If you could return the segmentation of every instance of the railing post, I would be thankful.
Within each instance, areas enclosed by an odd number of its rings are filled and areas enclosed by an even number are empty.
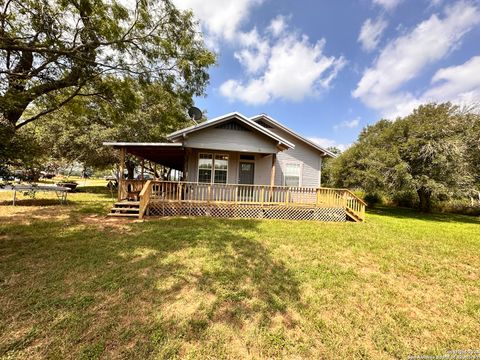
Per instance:
[[[264,202],[264,196],[265,190],[263,186],[262,186],[260,194],[260,199],[261,205],[263,208]]]
[[[208,185],[208,189],[207,194],[208,195],[207,199],[207,203],[210,204],[211,198],[211,185]]]
[[[317,188],[316,191],[316,206],[318,207],[320,204],[320,188]]]
[[[179,185],[178,188],[178,202],[181,202],[182,198],[182,185],[181,183],[177,184]]]

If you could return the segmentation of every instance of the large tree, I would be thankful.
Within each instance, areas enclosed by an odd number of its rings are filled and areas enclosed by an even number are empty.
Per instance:
[[[207,67],[215,62],[214,55],[206,49],[190,13],[177,10],[169,0],[138,0],[134,2],[118,2],[114,0],[0,0],[0,119],[3,128],[2,137],[6,140],[10,139],[16,130],[61,107],[73,99],[79,97],[108,95],[108,84],[103,81],[106,75],[123,79],[132,78],[160,83],[165,90],[187,98],[202,94],[208,81]],[[131,9],[124,5],[131,3]]]
[[[403,191],[417,193],[419,208],[423,211],[430,211],[432,198],[436,196],[442,197],[465,196],[473,189],[475,176],[472,170],[478,141],[473,145],[475,128],[472,123],[472,119],[478,119],[477,115],[463,112],[451,103],[422,105],[410,115],[392,122],[383,120],[363,130],[357,142],[334,162],[332,172],[337,184],[341,186],[354,186],[362,188],[369,192],[383,191],[392,194]],[[473,135],[468,135],[470,128]]]

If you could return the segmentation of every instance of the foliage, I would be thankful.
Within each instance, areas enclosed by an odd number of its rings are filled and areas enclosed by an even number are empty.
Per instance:
[[[130,78],[157,83],[180,98],[190,98],[195,95],[201,95],[208,81],[207,67],[215,62],[214,55],[207,49],[198,33],[191,13],[177,10],[169,0],[140,0],[125,3],[103,0],[0,0],[0,118],[9,131],[2,131],[4,136],[12,137],[14,131],[63,106],[75,98],[90,96],[107,96],[118,83],[104,80],[109,78],[126,79]]]
[[[140,82],[131,80],[124,80],[117,85],[120,95],[125,93],[125,88],[129,88],[129,93],[123,101],[114,91],[112,95],[117,100],[113,103],[101,97],[78,98],[73,100],[54,114],[47,115],[43,120],[33,126],[37,142],[44,148],[51,161],[71,163],[80,163],[87,167],[103,168],[117,162],[115,150],[102,145],[107,141],[154,142],[161,142],[166,140],[165,135],[181,127],[187,126],[189,120],[185,115],[185,108],[191,105],[191,99],[182,99],[163,88],[161,84]],[[31,127],[24,127],[20,132]]]
[[[449,198],[463,196],[469,194],[474,186],[475,178],[472,170],[477,155],[478,141],[472,145],[477,129],[472,122],[478,123],[478,115],[463,112],[456,106],[447,103],[422,105],[410,115],[392,122],[383,120],[365,128],[360,135],[358,141],[332,163],[331,175],[337,185],[362,188],[368,193],[383,191],[389,194],[413,192],[417,194],[419,206],[424,211],[430,211],[432,198]],[[466,128],[471,129],[471,135],[467,135]]]

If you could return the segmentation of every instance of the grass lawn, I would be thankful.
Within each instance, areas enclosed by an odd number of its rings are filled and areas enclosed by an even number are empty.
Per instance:
[[[382,359],[405,358],[409,355],[443,354],[450,349],[480,349],[480,218],[455,215],[419,215],[412,211],[385,209],[369,211],[366,224],[183,218],[136,221],[104,218],[112,198],[101,182],[95,186],[79,187],[80,192],[70,195],[68,205],[60,206],[53,199],[19,200],[20,206],[0,206],[0,359],[63,358],[160,358],[247,358]],[[0,193],[0,202],[11,198],[10,194]]]

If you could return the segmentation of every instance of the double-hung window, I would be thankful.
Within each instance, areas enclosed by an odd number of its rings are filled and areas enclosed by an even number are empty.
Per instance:
[[[198,172],[198,182],[207,183],[227,183],[228,165],[228,155],[200,153],[199,155]]]
[[[297,163],[287,163],[285,164],[284,177],[284,185],[287,186],[300,186],[301,164]]]

